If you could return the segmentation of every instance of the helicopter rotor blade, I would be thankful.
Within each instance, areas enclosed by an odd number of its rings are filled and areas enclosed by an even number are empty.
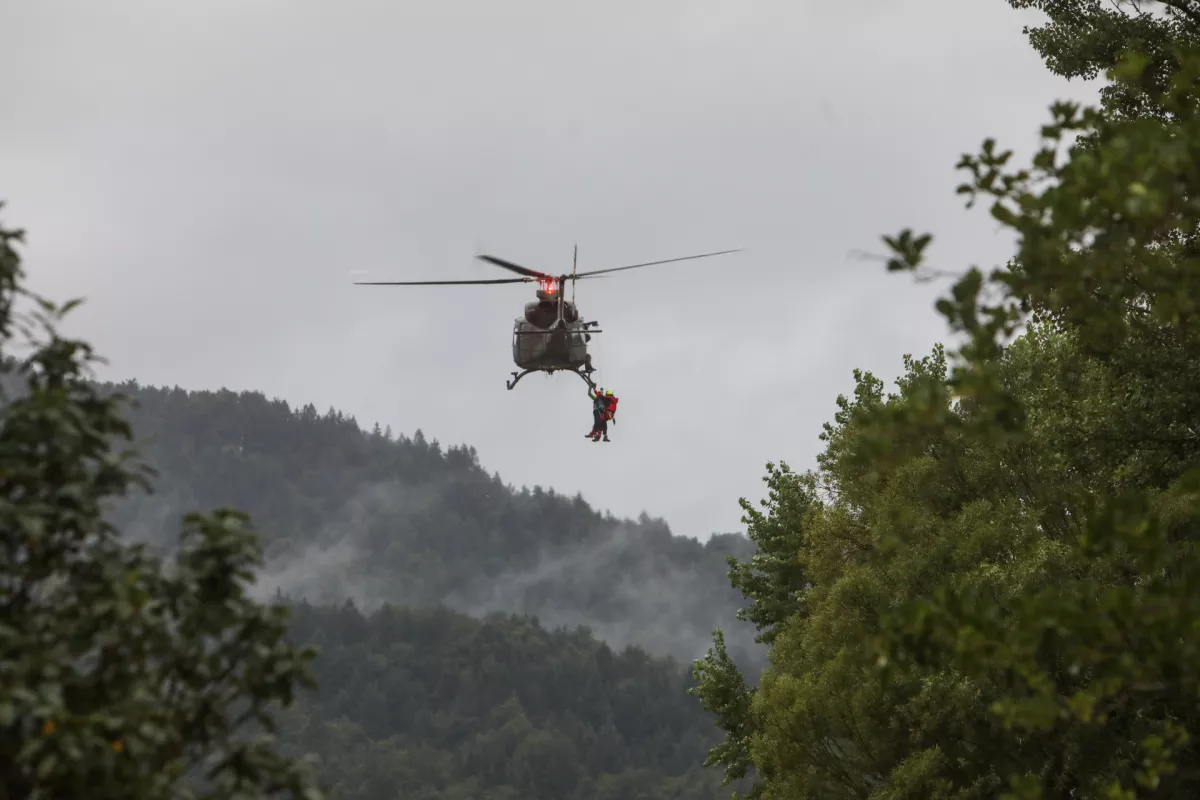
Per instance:
[[[519,265],[509,261],[488,255],[479,255],[477,258],[510,271],[536,279],[542,280],[551,279],[551,276]]]
[[[385,281],[355,282],[356,285],[385,286],[383,285],[398,286],[437,285],[488,285],[521,283],[530,282],[530,278],[504,278],[500,279],[432,281]]]
[[[643,263],[578,273],[573,279],[576,279],[632,269],[650,266],[708,257],[736,252],[740,252],[741,248],[732,250],[720,251],[683,257]]]

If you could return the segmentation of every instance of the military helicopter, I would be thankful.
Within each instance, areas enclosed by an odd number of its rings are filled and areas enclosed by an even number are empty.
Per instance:
[[[728,250],[578,273],[578,245],[574,249],[571,273],[555,277],[490,255],[476,256],[481,260],[515,273],[521,277],[476,280],[424,281],[356,281],[354,285],[385,286],[446,285],[486,285],[537,282],[536,300],[526,303],[523,316],[515,319],[513,329],[513,361],[522,371],[512,373],[512,379],[505,382],[510,391],[521,379],[532,372],[571,372],[578,375],[591,387],[596,387],[591,378],[594,369],[588,347],[592,334],[603,332],[596,321],[584,321],[574,299],[576,281],[620,271],[738,252]],[[567,281],[571,281],[571,300],[565,299],[563,290]]]

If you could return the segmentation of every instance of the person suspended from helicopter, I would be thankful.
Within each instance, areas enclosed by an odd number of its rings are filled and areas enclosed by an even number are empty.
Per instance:
[[[601,436],[605,442],[611,441],[608,436],[608,422],[614,419],[618,401],[612,390],[602,390],[598,388],[592,395],[594,406],[594,425],[592,433],[588,435],[595,441],[600,441]],[[599,406],[598,417],[596,411]]]
[[[588,395],[592,399],[593,417],[593,427],[586,436],[596,441],[600,439],[602,427],[606,429],[606,423],[604,418],[608,405],[608,401],[603,389],[599,387],[592,388],[589,384]]]

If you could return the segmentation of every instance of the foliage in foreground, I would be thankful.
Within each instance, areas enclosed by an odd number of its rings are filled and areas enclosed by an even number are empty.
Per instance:
[[[1013,171],[992,142],[959,165],[972,174],[963,194],[993,197],[992,216],[1017,234],[1019,249],[1006,269],[967,272],[938,307],[966,343],[948,357],[940,347],[925,359],[910,359],[894,394],[872,375],[859,372],[853,398],[841,397],[816,470],[802,475],[772,464],[762,511],[746,504],[747,522],[760,551],[749,563],[734,562],[731,577],[752,604],[746,611],[772,649],[758,689],[749,689],[724,654],[721,638],[697,668],[702,703],[719,714],[726,738],[709,755],[731,778],[754,772],[757,798],[1192,798],[1200,795],[1199,707],[1200,586],[1200,430],[1200,117],[1197,113],[1200,61],[1195,52],[1200,8],[1187,0],[1171,3],[1177,13],[1151,18],[1129,3],[1047,0],[1034,4],[1051,14],[1051,24],[1030,34],[1052,67],[1066,75],[1108,69],[1113,82],[1099,111],[1058,103],[1031,168]],[[894,270],[922,270],[929,237],[905,232],[889,240]]]
[[[281,756],[271,740],[238,734],[243,725],[270,732],[272,713],[291,702],[294,688],[309,683],[308,653],[286,643],[284,609],[255,603],[246,593],[259,562],[258,545],[243,516],[227,511],[186,517],[176,560],[168,565],[122,540],[101,515],[108,503],[146,482],[146,471],[113,444],[130,436],[118,398],[100,394],[86,373],[94,357],[87,344],[58,336],[56,326],[72,304],[60,308],[23,290],[19,232],[0,228],[0,363],[8,391],[0,407],[0,659],[0,798],[90,799],[319,797],[303,765]]]

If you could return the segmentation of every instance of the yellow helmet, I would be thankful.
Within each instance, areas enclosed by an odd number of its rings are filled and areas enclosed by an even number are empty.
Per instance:
[[[609,389],[604,393],[608,396],[613,396],[613,390]]]

